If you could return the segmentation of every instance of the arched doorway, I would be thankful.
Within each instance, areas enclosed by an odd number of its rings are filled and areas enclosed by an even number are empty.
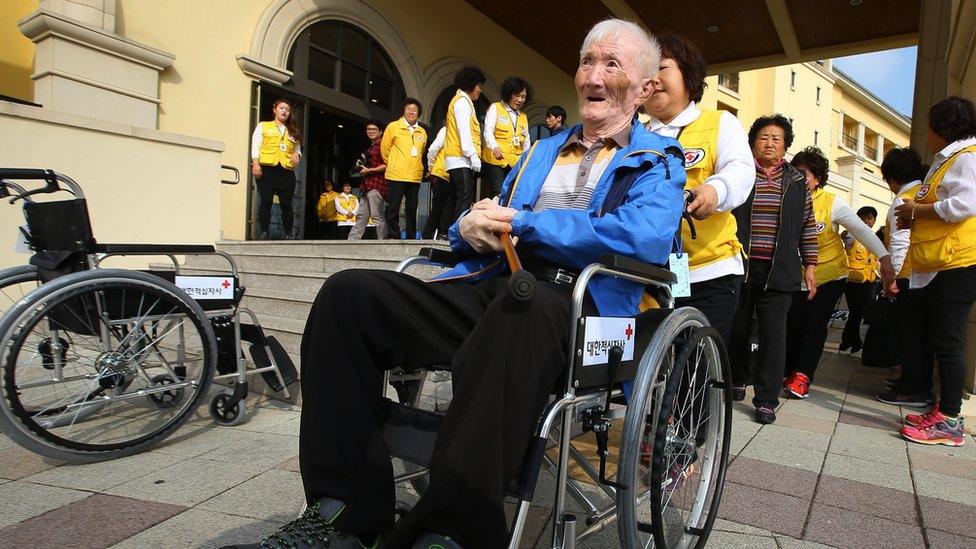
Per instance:
[[[365,122],[374,119],[384,125],[400,116],[400,106],[406,95],[400,73],[378,41],[361,29],[349,23],[336,20],[323,20],[309,26],[299,33],[289,53],[286,66],[293,74],[291,79],[279,86],[263,83],[259,84],[259,110],[261,119],[269,115],[272,103],[283,96],[292,101],[303,131],[303,162],[295,173],[298,180],[295,203],[297,237],[305,239],[322,238],[323,233],[314,208],[327,180],[332,181],[338,191],[346,181],[358,189],[359,175],[353,171],[355,160],[369,144],[365,134]]]

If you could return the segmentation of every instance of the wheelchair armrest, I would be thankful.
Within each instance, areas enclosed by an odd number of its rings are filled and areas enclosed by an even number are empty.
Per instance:
[[[118,254],[158,254],[162,255],[173,254],[209,254],[215,252],[215,247],[211,245],[179,244],[130,244],[126,243],[118,244],[104,244],[100,243],[95,245],[95,253]]]
[[[674,284],[677,280],[677,276],[672,272],[665,268],[616,254],[607,254],[599,256],[599,262],[608,268],[667,284]]]
[[[463,261],[462,257],[449,250],[439,248],[427,247],[422,247],[419,252],[418,255],[426,258],[432,262],[442,265],[452,267]]]

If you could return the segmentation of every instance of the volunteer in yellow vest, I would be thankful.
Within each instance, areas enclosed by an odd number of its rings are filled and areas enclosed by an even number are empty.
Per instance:
[[[416,238],[416,218],[418,203],[418,194],[424,171],[423,156],[426,152],[427,138],[426,131],[418,123],[422,110],[420,102],[413,98],[407,98],[403,103],[403,116],[387,126],[383,133],[380,150],[385,164],[385,178],[387,182],[388,195],[385,213],[388,239],[401,239],[399,219],[401,203],[406,199],[404,208],[406,236],[409,241]]]
[[[501,86],[502,100],[493,104],[489,107],[485,116],[481,157],[482,161],[482,198],[491,198],[498,195],[503,181],[524,151],[530,148],[529,128],[527,117],[521,110],[522,106],[531,99],[531,88],[526,81],[518,77],[508,77]]]
[[[332,181],[325,180],[324,189],[319,198],[316,207],[316,211],[319,221],[323,226],[322,232],[325,239],[330,240],[337,239],[339,234],[337,221],[336,198],[340,195],[334,190]]]
[[[447,232],[453,221],[455,193],[445,166],[445,151],[444,144],[446,132],[446,127],[442,127],[428,148],[427,157],[429,169],[429,180],[432,197],[429,215],[423,231],[423,238],[448,240]]]
[[[908,255],[910,240],[910,229],[897,227],[896,209],[907,199],[913,199],[921,186],[925,171],[918,153],[911,148],[894,148],[886,154],[881,166],[882,177],[895,196],[887,214],[885,229],[885,243],[892,257],[893,267],[897,273],[896,277],[897,293],[894,297],[891,314],[893,329],[889,330],[890,345],[895,351],[895,363],[901,366],[902,377],[909,366],[906,360],[910,343],[914,336],[910,328],[910,302],[916,292],[909,289],[909,280],[911,265]],[[932,378],[930,370],[921,387],[902,387],[900,377],[887,380],[885,390],[877,395],[878,400],[902,406],[927,407],[932,401]]]
[[[476,67],[466,66],[456,73],[454,82],[458,89],[448,106],[445,124],[445,163],[455,194],[454,210],[452,214],[452,220],[458,219],[462,213],[469,209],[474,200],[475,190],[475,173],[481,171],[481,132],[474,104],[480,98],[482,86],[486,80],[484,73]]]
[[[352,188],[351,183],[347,182],[343,184],[342,193],[335,197],[334,203],[337,214],[337,221],[339,238],[344,240],[348,238],[350,232],[357,220],[357,211],[359,206],[357,197],[351,193]]]
[[[876,292],[879,266],[878,258],[859,241],[850,236],[846,230],[842,235],[847,251],[849,273],[844,292],[849,314],[845,323],[839,348],[841,352],[850,351],[852,355],[860,351],[863,345],[860,331],[865,309]],[[857,216],[872,230],[877,220],[878,211],[873,207],[865,206],[857,209]]]
[[[845,288],[849,270],[846,248],[839,233],[839,226],[846,228],[855,239],[865,245],[870,252],[878,256],[882,280],[886,286],[893,283],[894,275],[890,255],[880,240],[843,199],[823,189],[827,182],[829,170],[828,160],[819,148],[810,146],[795,154],[790,163],[805,175],[807,186],[812,196],[818,247],[818,262],[815,272],[816,293],[811,299],[807,288],[794,292],[787,320],[786,363],[786,378],[783,383],[788,394],[796,398],[806,398],[824,348],[831,316]]]
[[[278,99],[272,106],[273,120],[258,123],[253,132],[251,142],[252,174],[255,178],[259,197],[258,214],[258,239],[267,239],[269,234],[270,215],[272,204],[276,195],[280,205],[285,239],[292,239],[293,217],[292,204],[296,182],[294,171],[301,158],[301,136],[296,123],[291,116],[292,106],[286,99]]]
[[[694,306],[703,312],[728,343],[744,271],[741,245],[736,237],[736,222],[730,211],[745,202],[754,187],[755,173],[754,161],[744,129],[733,114],[723,111],[700,111],[696,105],[704,93],[706,66],[703,57],[685,39],[675,36],[659,36],[661,59],[656,90],[644,106],[651,118],[647,124],[648,129],[664,136],[677,138],[684,149],[687,180],[685,189],[695,197],[686,209],[693,217],[698,238],[692,240],[688,224],[682,223],[682,248],[689,256],[691,296],[677,299],[677,305]]]
[[[928,414],[906,416],[901,433],[908,440],[930,444],[962,445],[965,439],[963,420],[960,415],[966,367],[962,358],[967,318],[976,298],[976,109],[970,100],[958,97],[948,97],[933,106],[929,113],[926,139],[929,150],[935,155],[932,166],[914,198],[907,199],[896,210],[899,228],[911,228],[911,243],[909,253],[911,263],[910,288],[917,291],[910,304],[913,339],[907,358],[908,367],[902,380],[904,387],[921,386],[926,376],[931,376],[931,362],[925,358],[934,356],[939,365],[940,401]]]

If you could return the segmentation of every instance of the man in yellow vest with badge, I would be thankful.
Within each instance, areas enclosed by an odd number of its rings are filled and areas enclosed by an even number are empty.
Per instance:
[[[918,293],[911,299],[911,329],[914,336],[906,359],[907,367],[897,389],[904,391],[918,390],[932,374],[931,356],[939,363],[940,401],[930,412],[920,415],[908,414],[900,434],[908,440],[921,443],[960,446],[966,441],[963,420],[960,416],[966,371],[963,354],[967,318],[976,298],[976,109],[971,101],[958,97],[948,97],[933,106],[929,113],[926,139],[929,150],[935,155],[931,169],[915,195],[896,208],[899,228],[911,228],[910,258],[911,262],[910,288]]]
[[[466,66],[456,73],[454,81],[458,89],[449,104],[445,124],[446,129],[444,146],[445,165],[455,192],[455,203],[452,220],[458,219],[462,213],[469,209],[474,200],[475,173],[481,171],[481,131],[474,104],[480,98],[482,86],[486,80],[484,73],[476,67]]]
[[[523,152],[530,147],[529,129],[527,117],[520,109],[531,97],[531,89],[526,81],[518,77],[508,77],[501,86],[502,100],[491,105],[486,113],[483,136],[482,158],[482,198],[490,198],[498,195],[502,183]]]
[[[418,123],[422,108],[420,102],[413,98],[407,98],[403,104],[403,117],[389,124],[383,133],[380,149],[386,165],[385,176],[388,188],[388,199],[386,209],[386,221],[389,239],[400,239],[399,215],[401,202],[406,198],[405,214],[407,239],[416,239],[416,217],[420,184],[424,173],[423,158],[427,144],[426,131]]]
[[[690,281],[690,295],[676,295],[678,305],[695,307],[701,310],[728,343],[744,270],[741,245],[736,235],[736,221],[730,211],[745,202],[753,188],[755,177],[754,162],[744,129],[733,114],[722,111],[700,111],[696,105],[704,93],[706,66],[703,57],[682,37],[660,35],[661,59],[656,90],[644,105],[651,118],[647,125],[648,129],[664,136],[677,138],[684,150],[687,179],[685,190],[693,197],[686,210],[695,220],[696,238],[692,238],[689,223],[682,223],[682,255],[672,255],[670,269],[686,275]]]
[[[849,349],[852,355],[858,352],[863,346],[860,330],[865,310],[875,292],[879,265],[877,256],[871,252],[859,241],[852,237],[846,230],[841,236],[847,248],[849,272],[844,294],[848,307],[849,315],[844,327],[839,350],[843,352]],[[857,209],[857,215],[865,225],[873,229],[878,213],[876,209],[870,206],[865,206]]]

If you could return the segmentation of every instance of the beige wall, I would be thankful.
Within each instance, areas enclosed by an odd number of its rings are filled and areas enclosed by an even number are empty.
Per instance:
[[[33,101],[33,82],[30,78],[34,64],[34,46],[32,42],[20,33],[17,27],[17,21],[37,9],[38,4],[37,0],[4,0],[0,15],[0,94],[6,95],[27,101]]]
[[[220,218],[218,205],[220,143],[94,120],[0,101],[0,166],[50,168],[70,176],[80,184],[86,193],[95,237],[99,242],[181,243],[213,243],[219,238]],[[13,253],[16,227],[24,222],[18,205],[10,205],[4,200],[0,205],[0,268],[24,264],[28,256]],[[159,205],[178,205],[179,217],[174,217],[174,209]],[[66,200],[68,194],[53,195]]]

